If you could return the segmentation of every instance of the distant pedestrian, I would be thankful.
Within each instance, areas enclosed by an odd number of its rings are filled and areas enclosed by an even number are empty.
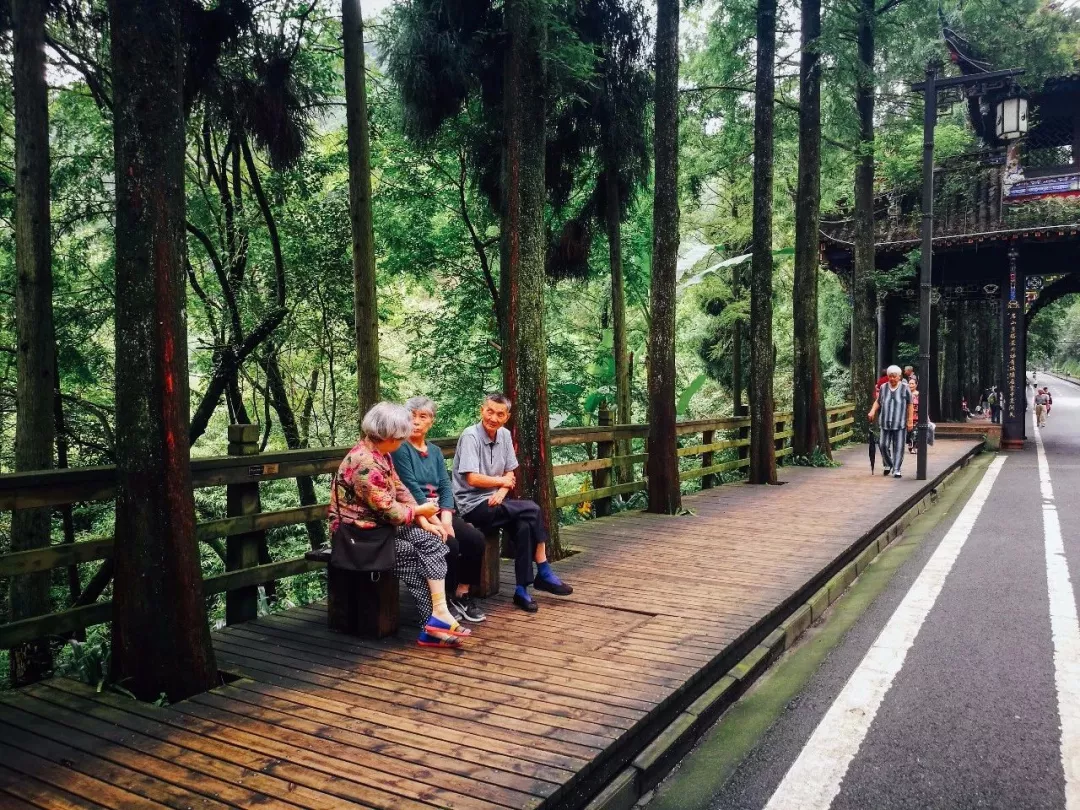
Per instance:
[[[1044,389],[1038,389],[1034,399],[1035,409],[1035,417],[1038,427],[1045,427],[1046,421],[1047,408],[1049,399],[1048,395]]]
[[[892,468],[886,467],[883,474],[888,475],[891,471],[894,478],[902,478],[901,469],[904,457],[904,449],[906,434],[914,429],[914,406],[910,384],[904,384],[901,380],[901,369],[894,365],[887,368],[887,380],[878,390],[878,394],[868,414],[869,421],[873,422],[880,411],[881,444],[887,451],[886,455],[892,461]]]
[[[999,424],[1001,415],[1001,394],[996,386],[992,388],[988,398],[988,402],[991,413],[991,421],[995,424]]]
[[[879,377],[874,386],[873,397],[876,401],[880,387],[880,386],[888,381],[887,370],[885,367],[881,367]]]
[[[1046,412],[1048,416],[1052,409],[1052,395],[1049,390],[1048,386],[1044,386],[1043,390],[1047,396],[1047,405]]]
[[[907,380],[907,384],[912,396],[913,412],[913,421],[917,424],[919,416],[919,393],[917,389],[917,379],[912,375]],[[910,428],[907,433],[907,440],[909,452],[916,453],[916,431]]]

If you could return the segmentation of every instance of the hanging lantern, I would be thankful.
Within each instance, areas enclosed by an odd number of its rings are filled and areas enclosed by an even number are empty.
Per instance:
[[[1019,138],[1026,134],[1028,129],[1028,103],[1026,98],[1012,97],[1003,100],[996,105],[996,134],[998,139],[1011,140]]]

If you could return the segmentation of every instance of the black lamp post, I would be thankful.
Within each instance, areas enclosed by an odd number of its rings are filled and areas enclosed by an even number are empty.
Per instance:
[[[924,82],[913,84],[911,90],[924,93],[924,133],[919,312],[919,378],[925,392],[929,393],[931,330],[931,291],[932,287],[934,138],[939,105],[949,105],[965,98],[982,96],[991,91],[1013,88],[1014,77],[1024,72],[1019,69],[989,72],[957,77],[938,77],[938,65],[931,63],[927,67]],[[1004,138],[1019,137],[1014,132],[1026,131],[1027,123],[1026,101],[1010,98],[1000,104],[996,114],[997,135]],[[927,479],[927,450],[929,402],[920,407],[917,432],[917,480]],[[1005,108],[1011,101],[1016,103]]]

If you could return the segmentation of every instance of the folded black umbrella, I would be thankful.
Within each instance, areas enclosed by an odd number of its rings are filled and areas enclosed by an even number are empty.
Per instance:
[[[869,456],[871,469],[871,473],[874,474],[877,451],[880,443],[877,435],[872,429],[869,435]],[[883,466],[888,469],[892,469],[892,461],[888,451],[884,445],[880,445],[881,455]]]

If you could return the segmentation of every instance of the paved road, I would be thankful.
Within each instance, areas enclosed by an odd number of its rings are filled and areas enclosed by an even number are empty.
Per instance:
[[[1039,374],[1039,384],[1050,384],[1055,401],[1045,429],[1028,428],[1029,449],[997,457],[954,520],[938,527],[856,624],[711,802],[710,807],[725,810],[852,810],[918,808],[1080,809],[1080,626],[1073,583],[1080,583],[1080,387]]]

